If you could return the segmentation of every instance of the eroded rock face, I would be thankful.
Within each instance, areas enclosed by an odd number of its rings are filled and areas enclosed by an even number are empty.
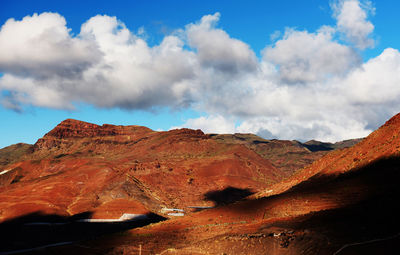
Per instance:
[[[116,126],[107,124],[101,125],[103,126],[71,119],[67,119],[58,125],[35,143],[34,147],[34,151],[58,149],[66,148],[67,152],[75,149],[67,147],[75,145],[83,142],[84,146],[89,144],[89,142],[110,143],[130,143],[128,142],[144,135],[153,132],[150,129],[138,126]]]
[[[204,196],[209,192],[223,190],[229,187],[257,192],[282,179],[288,175],[276,169],[271,163],[243,145],[218,143],[200,130],[181,129],[162,132],[156,132],[144,127],[132,126],[97,125],[69,119],[64,121],[35,143],[33,151],[22,161],[8,166],[16,172],[4,187],[0,187],[0,219],[3,220],[36,211],[65,215],[71,215],[87,211],[93,212],[95,217],[106,215],[119,218],[122,213],[135,213],[147,211],[158,212],[162,207],[211,206],[216,203]]]

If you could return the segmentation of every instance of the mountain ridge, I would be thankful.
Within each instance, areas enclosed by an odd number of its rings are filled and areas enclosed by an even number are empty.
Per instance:
[[[400,132],[400,114],[396,114],[383,125],[361,141],[352,147],[334,151],[312,163],[311,165],[300,171],[281,183],[271,188],[274,192],[266,192],[254,195],[260,197],[264,195],[269,196],[280,193],[290,188],[315,175],[322,174],[338,174],[343,173],[352,169],[359,168],[375,160],[397,154],[400,150],[400,139],[398,139],[398,135]]]
[[[220,190],[233,186],[238,189],[248,189],[256,193],[269,185],[284,178],[286,174],[276,169],[271,163],[243,145],[218,143],[200,130],[180,129],[159,132],[140,126],[129,126],[99,125],[69,119],[62,122],[35,143],[32,152],[24,156],[23,160],[7,166],[7,172],[1,176],[0,197],[0,220],[39,210],[49,213],[55,213],[63,215],[70,215],[87,211],[94,211],[94,217],[104,217],[104,213],[111,217],[119,218],[126,209],[131,213],[145,210],[159,212],[162,207],[209,206],[214,202],[205,200],[205,194],[212,191]],[[114,203],[115,198],[121,202]]]
[[[184,216],[175,218],[164,213],[169,220],[141,228],[134,229],[117,238],[106,237],[85,244],[85,251],[105,250],[108,255],[123,252],[135,253],[139,244],[145,244],[148,250],[154,253],[168,253],[171,246],[175,247],[172,254],[233,254],[240,253],[255,254],[266,253],[273,250],[275,254],[331,254],[352,242],[361,242],[394,235],[398,225],[395,212],[399,210],[396,200],[400,192],[396,181],[399,177],[400,154],[400,115],[396,115],[384,125],[365,139],[350,148],[312,152],[297,141],[266,140],[251,134],[218,135],[206,134],[199,130],[181,129],[159,132],[136,126],[92,125],[69,120],[61,123],[39,140],[35,149],[21,161],[11,164],[11,169],[2,176],[15,176],[0,188],[0,222],[38,211],[45,214],[69,217],[88,212],[96,219],[118,219],[123,213],[138,214],[157,213],[162,214],[163,208],[177,208],[185,211]],[[302,164],[316,155],[321,156],[308,166],[292,171],[294,161],[301,156],[307,155]],[[72,246],[66,249],[49,249],[50,253],[81,253],[83,248]],[[284,154],[291,155],[285,163]],[[375,216],[380,219],[374,223]]]

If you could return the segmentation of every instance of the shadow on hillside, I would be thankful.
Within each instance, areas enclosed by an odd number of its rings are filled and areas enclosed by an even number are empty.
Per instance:
[[[252,200],[247,200],[242,202],[243,206],[232,206],[231,210],[251,211],[272,205],[281,200],[283,201],[292,198],[316,194],[322,194],[323,198],[336,197],[338,204],[343,200],[350,204],[359,201],[379,196],[380,197],[390,194],[398,194],[400,199],[400,185],[398,184],[400,179],[400,157],[396,156],[391,156],[378,159],[366,165],[341,174],[318,174],[294,186],[288,190],[282,193],[268,197],[264,197]],[[353,201],[352,198],[359,199]]]
[[[260,231],[267,231],[273,227],[298,231],[302,234],[296,238],[301,239],[297,246],[302,246],[310,250],[318,251],[318,252],[304,254],[334,254],[338,255],[355,254],[400,254],[400,222],[399,218],[400,204],[398,203],[400,192],[398,191],[386,193],[384,196],[371,196],[369,199],[336,209],[327,210],[311,213],[305,216],[299,216],[285,221],[272,223],[261,228]]]
[[[23,252],[29,252],[36,251],[45,252],[46,248],[61,245],[69,245],[77,242],[96,239],[102,236],[119,232],[134,228],[145,226],[149,224],[165,220],[164,217],[151,213],[139,219],[135,220],[116,222],[85,222],[85,219],[89,219],[92,215],[91,211],[68,217],[57,215],[47,215],[40,212],[36,212],[6,221],[0,224],[0,236],[2,245],[0,247],[0,254],[13,254]]]
[[[370,187],[372,190],[365,190],[365,192],[375,192],[388,191],[393,189],[397,190],[399,186],[396,181],[400,176],[400,156],[391,156],[377,159],[361,167],[355,168],[350,171],[343,173],[339,175],[335,173],[331,174],[318,174],[304,181],[293,187],[284,193],[283,194],[294,192],[299,192],[316,188],[324,188],[324,185],[329,185],[346,182],[353,180],[359,180],[359,184]]]
[[[305,207],[310,206],[316,201],[315,212],[311,212],[303,216],[294,216],[278,222],[263,225],[259,231],[267,231],[272,227],[277,227],[296,230],[302,232],[301,236],[294,238],[296,245],[312,252],[303,254],[332,254],[340,250],[339,254],[400,254],[400,220],[399,216],[400,208],[400,187],[399,183],[400,177],[400,157],[394,156],[379,159],[349,172],[338,175],[319,175],[297,185],[284,193],[269,197],[246,201],[230,206],[230,209],[244,214],[257,212],[266,213],[283,204],[288,208],[286,212],[288,216],[297,210],[302,211]],[[344,245],[364,242],[368,243],[347,246],[341,250]],[[328,210],[324,209],[324,205],[329,205]],[[319,202],[322,207],[317,207]]]
[[[225,205],[228,204],[233,203],[246,197],[255,193],[250,190],[251,189],[242,189],[229,186],[223,190],[211,191],[204,194],[204,199],[207,201],[213,201],[215,204],[215,206]]]
[[[325,151],[330,151],[334,150],[334,148],[330,146],[332,146],[332,144],[324,143],[320,142],[322,143],[316,144],[309,144],[303,143],[302,145],[312,152]]]
[[[384,240],[356,246],[350,246],[340,251],[339,255],[350,254],[399,254],[399,239],[396,235],[400,232],[400,222],[399,217],[400,205],[399,201],[400,193],[400,186],[398,182],[400,175],[400,157],[390,157],[375,161],[350,173],[343,174],[339,176],[332,175],[315,177],[309,181],[298,185],[285,193],[271,197],[252,200],[245,200],[226,206],[223,211],[230,210],[250,215],[252,223],[260,219],[259,231],[275,241],[277,242],[266,242],[262,245],[270,245],[271,250],[277,250],[283,254],[333,254],[347,244],[378,239]],[[136,246],[143,244],[154,253],[155,249],[164,250],[170,247],[177,247],[187,242],[181,236],[179,223],[176,229],[167,229],[163,231],[130,235],[124,240],[118,236],[110,240],[102,240],[88,244],[92,250],[95,248],[102,249],[127,245]],[[283,204],[290,209],[291,203],[311,194],[313,199],[331,199],[338,204],[339,208],[308,213],[304,216],[291,217],[287,215],[279,221],[264,221],[263,215],[265,211]],[[205,193],[205,199],[212,201],[219,205],[240,200],[252,193],[248,190],[229,187],[222,190]],[[306,204],[292,204],[294,210],[309,206]],[[232,225],[237,233],[241,231],[239,225]],[[118,251],[112,250],[112,254],[123,253],[123,247]],[[274,243],[282,246],[278,250]],[[347,202],[339,206],[342,200]],[[361,189],[351,189],[356,186]],[[242,217],[242,221],[249,219]],[[134,254],[138,254],[136,249]]]

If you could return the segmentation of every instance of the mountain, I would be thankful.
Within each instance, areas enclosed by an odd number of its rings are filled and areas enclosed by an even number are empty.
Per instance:
[[[200,130],[181,129],[162,132],[157,132],[141,126],[129,126],[99,125],[68,119],[61,123],[30,147],[31,153],[26,154],[22,161],[9,164],[1,169],[0,206],[0,221],[39,211],[46,214],[53,214],[68,216],[91,211],[94,218],[118,218],[124,213],[160,212],[163,207],[213,206],[217,203],[211,193],[234,186],[235,195],[227,194],[227,198],[230,202],[239,197],[260,191],[288,176],[275,168],[271,163],[243,145],[218,143]]]
[[[265,195],[270,196],[285,191],[306,180],[310,180],[312,178],[319,178],[322,176],[335,176],[350,171],[354,171],[378,160],[389,157],[397,156],[400,146],[400,139],[398,139],[398,133],[400,130],[400,116],[398,113],[384,124],[384,125],[364,139],[352,147],[342,150],[337,150],[330,153],[324,157],[314,162],[309,166],[303,170],[298,172],[274,187],[271,187],[272,191],[267,190],[258,194],[259,197]]]
[[[313,141],[305,143],[294,141],[267,140],[251,134],[208,135],[199,130],[182,129],[158,132],[139,126],[98,125],[70,119],[62,122],[19,156],[17,160],[0,167],[0,225],[8,231],[5,236],[11,245],[7,252],[20,248],[39,246],[44,254],[121,254],[132,253],[155,254],[341,254],[355,248],[356,254],[362,251],[382,251],[383,247],[395,248],[399,239],[397,213],[400,209],[397,202],[400,191],[397,184],[399,169],[398,151],[400,147],[400,115],[394,117],[378,130],[363,140],[347,141],[335,145]],[[84,216],[100,219],[117,219],[123,214],[161,214],[169,220],[141,227],[147,224],[78,226],[74,219]],[[32,238],[32,233],[40,233],[46,227],[32,225],[32,215],[39,221],[57,222],[48,226],[46,232],[54,233],[44,241],[37,234],[31,246],[22,245]],[[175,217],[163,211],[166,207],[184,210],[184,217]],[[114,231],[126,231],[119,234],[107,235],[109,227]],[[52,244],[66,244],[60,247]]]
[[[322,142],[314,140],[306,141],[308,142],[303,143],[303,147],[304,146],[311,151],[329,151],[337,149],[342,149],[346,148],[351,147],[363,140],[363,138],[359,138],[355,139],[351,139],[333,143]]]
[[[23,156],[31,152],[32,150],[32,145],[21,143],[19,143],[0,149],[0,167],[3,167],[13,163],[21,160]]]
[[[144,251],[150,253],[177,254],[400,254],[400,223],[398,215],[400,208],[398,201],[400,190],[398,183],[400,176],[400,113],[389,120],[380,128],[352,147],[340,150],[332,151],[310,165],[298,171],[290,177],[244,199],[228,205],[224,205],[155,224],[148,227],[131,230],[121,237],[111,239],[104,238],[97,242],[91,243],[85,248],[84,252],[92,252],[100,247],[108,254],[115,254],[123,252],[137,252],[140,244]],[[65,252],[83,251],[70,246]]]
[[[289,176],[298,170],[310,164],[328,153],[329,151],[351,147],[361,141],[363,139],[352,139],[334,143],[326,143],[313,140],[303,143],[295,140],[291,141],[287,140],[279,140],[275,139],[269,140],[265,139],[253,134],[243,134],[237,133],[235,134],[222,134],[224,135],[210,134],[211,138],[223,143],[232,144],[242,144],[254,151],[264,158],[268,159],[274,167],[288,174]]]

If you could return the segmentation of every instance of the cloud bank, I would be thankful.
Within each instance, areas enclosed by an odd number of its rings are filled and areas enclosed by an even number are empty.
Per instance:
[[[250,46],[243,41],[233,38],[225,31],[218,27],[219,13],[208,15],[163,38],[160,44],[150,47],[141,34],[131,31],[115,17],[97,15],[82,24],[79,34],[73,35],[60,14],[54,13],[35,14],[19,20],[9,19],[0,29],[0,72],[4,74],[0,79],[0,90],[4,92],[2,99],[3,107],[17,110],[26,105],[63,109],[74,109],[74,105],[83,102],[102,108],[144,109],[149,110],[159,107],[178,109],[191,107],[206,114],[196,119],[188,119],[183,126],[202,129],[207,132],[229,133],[234,132],[252,132],[269,138],[335,141],[350,138],[365,136],[388,118],[400,110],[398,99],[400,95],[400,53],[397,49],[388,48],[375,58],[363,63],[359,51],[374,46],[373,34],[374,26],[367,18],[375,12],[370,2],[354,0],[338,0],[331,5],[336,26],[321,26],[316,32],[287,28],[282,35],[274,35],[274,43],[265,47],[261,58],[257,58]]]

